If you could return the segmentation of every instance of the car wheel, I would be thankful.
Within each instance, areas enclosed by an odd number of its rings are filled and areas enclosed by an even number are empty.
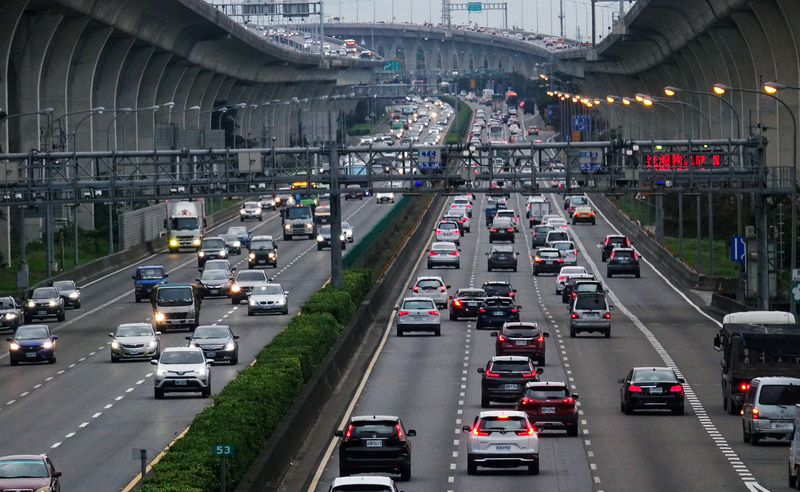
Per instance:
[[[791,469],[788,473],[788,484],[790,488],[796,488],[797,484],[797,475],[792,475]]]
[[[455,269],[460,269],[460,262],[456,264]]]
[[[242,217],[240,218],[240,222],[244,222],[245,219]]]
[[[162,389],[156,388],[155,387],[154,392],[155,399],[163,399],[164,397],[164,392]]]
[[[596,225],[596,221],[594,220],[592,220],[591,224],[594,225]]]
[[[400,337],[404,336],[404,330],[399,326],[397,326],[396,330],[396,334],[399,338]]]
[[[80,302],[78,303],[74,306],[74,309],[79,309],[81,308],[81,304]]]
[[[427,264],[427,269],[432,269],[433,266],[432,265],[429,261]]]
[[[248,309],[248,311],[247,315],[249,316],[253,316],[254,314],[254,313],[252,309]]]
[[[515,241],[513,237],[510,242],[513,244],[515,243]]]
[[[539,473],[539,461],[537,460],[530,464],[529,465],[528,470],[529,474],[534,475],[538,475]]]
[[[449,319],[452,321],[457,321],[458,317],[451,311],[449,315]]]
[[[517,272],[517,268],[516,265],[513,269],[514,272]]]
[[[757,433],[752,433],[751,431],[750,438],[750,444],[753,446],[757,446],[761,440],[761,436]]]
[[[112,363],[116,363],[120,361],[119,357],[111,355],[111,361]]]
[[[318,244],[317,246],[317,250],[320,251],[323,249],[321,245]]]
[[[474,459],[474,458],[468,456],[467,461],[467,471],[468,475],[477,475],[478,473],[478,466]]]
[[[557,289],[556,290],[556,295],[561,295],[561,290]]]
[[[284,241],[288,241],[290,240],[290,236],[284,233],[283,235],[283,239]]]
[[[238,363],[238,354],[237,354],[230,360],[230,364],[233,365],[237,365]]]
[[[437,336],[441,336],[441,329],[442,328],[438,327],[434,329],[434,335]]]
[[[545,366],[546,364],[546,357],[543,353],[538,359],[538,365],[541,366]]]
[[[490,406],[490,400],[488,397],[484,396],[482,396],[481,399],[481,408],[489,408]]]
[[[492,272],[492,268],[489,266],[487,266],[487,268],[488,272]]]
[[[403,467],[400,468],[400,481],[409,481],[411,477],[411,466],[409,463],[407,466]]]
[[[605,336],[606,338],[610,338],[611,331],[610,328],[605,331]]]
[[[576,337],[576,333],[575,329],[571,327],[570,330],[570,336],[571,338],[575,338]]]
[[[288,306],[283,309],[282,314],[284,315],[288,314]]]
[[[211,388],[210,383],[207,387],[202,389],[201,392],[201,396],[205,398],[206,398],[210,397],[211,393]]]
[[[613,276],[613,274],[609,271],[607,271],[607,276],[608,278],[612,278]]]
[[[139,296],[135,296],[135,301],[136,303],[140,303],[141,299]]]
[[[624,407],[624,411],[625,415],[632,415],[633,413],[633,409],[631,405],[627,404],[625,404]]]
[[[346,250],[346,242],[343,242],[341,246],[342,251],[343,250]]]
[[[604,262],[606,262],[606,256],[604,255],[601,256],[601,261]]]
[[[577,437],[579,433],[579,431],[578,424],[577,419],[573,424],[567,428],[567,436],[572,437]]]
[[[538,276],[539,274],[535,269],[533,272],[533,276]]]
[[[10,365],[13,366],[17,366],[19,363],[19,361],[12,358],[11,360],[10,358]]]
[[[65,321],[65,312],[62,311],[62,312],[58,314],[57,319],[60,323],[61,322]]]
[[[640,278],[640,272],[637,271],[635,274],[635,278]]]
[[[231,299],[233,305],[238,305],[240,302],[237,298],[233,297]]]

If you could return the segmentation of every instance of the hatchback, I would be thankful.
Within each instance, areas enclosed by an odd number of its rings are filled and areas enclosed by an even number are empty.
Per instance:
[[[621,378],[617,381],[621,384],[620,393],[620,410],[630,416],[634,410],[670,409],[673,414],[683,415],[684,411],[684,391],[683,386],[685,382],[682,378],[678,378],[673,369],[666,367],[634,367],[625,378]]]
[[[448,301],[448,296],[447,289],[451,287],[445,284],[441,277],[431,276],[424,277],[418,277],[412,289],[415,297],[424,297],[433,299],[437,306],[442,307],[446,306]]]
[[[570,275],[566,282],[562,291],[562,303],[570,303],[576,297],[578,292],[587,293],[607,293],[601,282],[595,280],[594,275],[591,274],[579,275]],[[582,286],[580,290],[576,290],[576,288],[579,284]]]
[[[339,476],[346,476],[357,473],[371,473],[378,472],[400,474],[400,480],[406,481],[410,479],[411,473],[411,443],[408,438],[416,436],[416,431],[412,429],[407,430],[399,417],[388,415],[351,416],[344,430],[336,430],[334,435],[340,438],[339,449]]]
[[[546,381],[528,382],[521,397],[517,402],[515,409],[526,413],[531,423],[535,425],[538,430],[547,429],[566,430],[568,436],[574,437],[578,435],[579,424],[577,404],[578,394],[570,392],[568,385],[564,382]]]
[[[501,468],[527,467],[530,474],[535,475],[539,474],[539,447],[537,431],[524,412],[508,410],[501,411],[483,411],[476,417],[472,426],[463,426],[462,431],[468,433],[467,446],[467,474],[472,475],[478,474],[478,467]]]
[[[578,257],[577,258],[578,251],[572,241],[564,241],[558,240],[547,244],[547,247],[553,248],[559,250],[564,261],[563,265],[577,265]]]
[[[572,224],[574,225],[581,222],[587,222],[593,225],[597,224],[594,210],[588,206],[580,206],[576,207],[572,215]]]
[[[207,270],[202,273],[200,277],[196,278],[197,286],[196,293],[201,299],[207,297],[219,296],[228,297],[230,294],[230,289],[232,281],[228,275],[224,270]]]
[[[638,278],[640,277],[640,267],[639,260],[640,256],[633,248],[614,248],[608,258],[607,267],[607,275],[610,279],[613,275],[624,274],[630,274]]]
[[[443,217],[443,221],[453,221],[457,223],[459,227],[462,236],[466,233],[470,232],[471,228],[471,218],[465,215],[459,211],[447,211]]]
[[[495,356],[488,361],[485,367],[478,368],[477,372],[482,375],[481,380],[481,408],[488,408],[491,402],[516,402],[519,398],[528,382],[539,380],[539,374],[543,373],[543,368],[534,368],[533,363],[528,356]]]
[[[56,341],[58,336],[52,334],[48,326],[43,324],[29,325],[20,325],[15,331],[13,336],[7,338],[9,345],[9,355],[10,363],[13,367],[21,362],[39,362],[46,361],[51,364],[56,363]]]
[[[400,306],[396,307],[397,315],[395,318],[397,336],[402,336],[409,332],[430,331],[436,336],[440,336],[441,332],[441,325],[440,314],[433,299],[420,297],[411,297],[409,298],[404,298]]]
[[[156,399],[162,399],[166,392],[200,392],[203,397],[209,397],[211,393],[211,373],[210,368],[211,362],[206,359],[202,350],[197,347],[165,347],[158,360],[151,360],[152,364],[157,366],[154,379],[154,393]]]
[[[449,316],[451,321],[455,321],[461,317],[477,317],[479,310],[487,296],[485,291],[481,289],[467,288],[457,290],[455,295],[450,298],[449,309]]]
[[[376,476],[359,476],[357,477],[339,477],[334,479],[331,483],[328,492],[400,492],[392,479],[388,477]]]
[[[428,251],[427,262],[427,268],[431,269],[435,266],[450,266],[456,269],[460,269],[460,253],[455,243],[448,241],[438,241],[433,243]]]
[[[496,337],[495,348],[496,355],[521,355],[526,356],[536,361],[539,366],[545,365],[546,358],[545,354],[546,350],[545,338],[549,337],[549,333],[541,331],[536,322],[513,322],[504,324],[500,332],[492,332],[490,335]]]
[[[118,325],[114,333],[108,333],[112,340],[110,345],[111,349],[110,354],[112,363],[116,363],[123,359],[156,359],[160,356],[161,344],[160,338],[161,332],[155,331],[150,323],[142,322],[136,322],[132,323],[125,323]]]
[[[769,437],[779,439],[785,438],[786,434],[795,431],[795,406],[800,403],[800,379],[791,377],[759,377],[752,380],[744,401],[741,413],[743,420],[743,442],[750,442],[753,446],[758,445],[761,439]]]
[[[514,298],[517,291],[508,281],[485,281],[481,287],[488,297],[496,296],[503,297],[509,297]]]
[[[198,267],[202,268],[208,260],[219,259],[223,259],[228,257],[228,250],[225,241],[222,237],[206,237],[208,238],[203,238],[200,249],[197,254],[198,262]]]
[[[487,297],[480,308],[476,325],[476,329],[481,329],[496,326],[501,326],[507,322],[516,322],[520,321],[519,314],[521,307],[516,305],[513,298],[507,297]]]
[[[517,256],[519,254],[514,251],[512,246],[494,246],[490,251],[485,254],[488,256],[487,263],[487,268],[489,272],[498,269],[503,269],[512,270],[516,272],[518,263]]]
[[[611,327],[611,319],[610,312],[614,306],[608,306],[605,294],[595,294],[585,293],[577,296],[574,301],[570,309],[570,335],[573,339],[578,333],[587,332],[592,333],[599,332],[604,334],[606,338],[610,337]]]

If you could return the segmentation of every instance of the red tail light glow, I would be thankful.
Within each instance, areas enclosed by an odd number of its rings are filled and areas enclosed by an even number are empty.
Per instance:
[[[536,376],[536,372],[534,370],[533,372],[525,373],[522,374],[522,377],[528,378],[532,378]]]
[[[506,415],[499,415],[497,418],[500,420],[504,420],[510,418]]]
[[[642,388],[640,386],[636,385],[631,385],[628,387],[628,391],[631,392],[642,392]]]
[[[445,286],[441,286],[440,289],[441,292],[445,292],[446,291],[446,287]]]
[[[399,311],[398,314],[398,316],[401,316],[410,314],[410,312],[408,311]]]
[[[478,436],[487,436],[490,434],[487,432],[483,432],[479,431],[477,427],[474,427],[472,430],[473,435]]]
[[[506,340],[504,336],[501,334],[502,335],[498,335],[498,341],[503,342]]]
[[[570,396],[561,400],[562,403],[573,404],[574,402],[574,400],[572,396]]]
[[[541,258],[537,256],[534,257],[534,262],[541,262]]]
[[[491,227],[490,232],[494,233],[498,231],[496,230],[498,229],[492,228]]]
[[[752,417],[754,420],[759,418],[759,409],[755,407],[753,407],[751,413],[752,411]]]
[[[436,310],[432,310],[428,311],[428,314],[435,315],[435,316],[439,316],[440,313]]]
[[[404,435],[402,429],[399,424],[396,424],[396,429],[398,437],[399,438],[402,440],[404,437]]]
[[[350,424],[345,434],[345,438],[348,439],[351,437],[353,426],[354,425]]]
[[[574,319],[578,319],[579,317],[578,313],[574,312],[572,313],[571,314],[571,318]]]
[[[672,392],[684,393],[683,392],[683,387],[680,385],[675,385],[671,386],[669,391]]]
[[[543,334],[539,334],[539,336],[537,338],[537,342],[543,342],[543,338],[544,340]]]
[[[419,288],[418,286],[414,286],[413,290],[414,290],[415,293],[418,293],[419,292]]]
[[[604,312],[603,318],[606,319],[610,319],[611,315],[610,317],[610,312],[606,312],[605,314]]]
[[[457,256],[458,254],[458,252],[456,251],[452,251],[448,254],[452,256]]]
[[[434,251],[430,251],[429,254],[429,256],[434,256],[438,254],[438,253]]]
[[[744,382],[740,384],[740,390],[744,392],[749,390],[750,388],[750,383],[748,382]]]
[[[612,259],[614,258],[615,254],[615,253],[613,250],[609,258]]]
[[[486,377],[500,377],[500,374],[489,371],[491,370],[486,370],[484,374],[485,374]]]
[[[482,313],[485,313],[486,312],[485,308],[482,307],[478,310]]]
[[[514,230],[513,228],[509,228],[508,227],[507,232],[511,233],[515,231]]]
[[[436,234],[441,234],[444,232],[440,229],[437,229],[436,232]]]
[[[512,308],[511,311],[512,313],[516,313],[518,311],[517,308]]]
[[[535,429],[529,424],[528,423],[527,430],[517,431],[517,435],[522,436],[528,435],[532,435],[535,433]]]
[[[563,258],[558,258],[557,261],[559,263],[563,263],[564,259],[563,261]]]
[[[461,301],[459,300],[454,300],[453,303],[454,306],[457,307],[461,307],[462,305]]]
[[[633,252],[634,259],[638,259],[638,255],[634,250],[634,254]]]

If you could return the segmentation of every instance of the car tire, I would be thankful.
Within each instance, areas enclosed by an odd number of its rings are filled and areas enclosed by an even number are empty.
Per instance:
[[[540,470],[539,461],[537,460],[530,464],[529,463],[528,471],[530,475],[538,475]]]
[[[672,414],[675,415],[684,415],[685,411],[685,408],[683,404],[680,405],[672,409]]]
[[[253,316],[254,314],[253,310],[252,309],[248,309],[247,315],[249,316]]]
[[[318,244],[317,246],[317,250],[320,251],[323,249],[321,245]]]
[[[607,278],[612,278],[613,276],[613,274],[609,271],[607,271]]]
[[[284,233],[283,235],[283,239],[284,241],[288,241],[290,240],[290,236]]]
[[[231,301],[233,305],[237,305],[241,302],[236,298],[232,297],[231,300]]]
[[[164,390],[162,389],[156,388],[155,387],[154,392],[155,399],[163,399],[165,394]]]
[[[400,326],[397,326],[396,331],[396,335],[399,337],[403,337],[405,333],[403,329],[402,330]]]
[[[240,218],[240,222],[244,222],[245,219],[242,217]]]
[[[750,444],[753,446],[758,446],[761,439],[761,436],[757,433],[752,433],[751,431],[750,438]]]
[[[457,321],[458,319],[458,317],[452,312],[450,312],[449,317],[450,321]]]
[[[432,266],[430,262],[428,262],[427,265],[427,269],[432,269]]]
[[[790,488],[796,488],[797,486],[797,475],[792,475],[791,469],[788,473],[788,484]],[[795,472],[796,474],[796,469]]]
[[[346,242],[343,242],[341,246],[342,251],[343,250],[346,250]]]
[[[442,328],[438,327],[434,329],[434,335],[437,336],[441,336],[441,329]]]
[[[288,306],[284,308],[282,312],[283,315],[287,315],[288,313]]]
[[[631,415],[633,414],[633,410],[632,406],[625,404],[624,407],[624,411],[625,415]]]
[[[201,396],[205,398],[206,398],[210,397],[211,393],[211,388],[210,384],[205,388],[201,389]]]
[[[513,272],[517,272],[517,268],[516,265],[513,269]]]
[[[578,421],[576,420],[573,424],[573,425],[568,427],[567,430],[567,436],[572,437],[576,437],[580,434],[579,433]]]
[[[460,262],[456,264],[455,269],[460,269]]]
[[[535,270],[533,270],[533,276],[537,276],[540,274]]]
[[[58,314],[57,319],[60,323],[61,322],[65,321],[65,312],[62,311],[62,312]]]
[[[116,363],[119,362],[120,358],[112,355],[111,357],[111,361],[112,363]]]
[[[492,270],[491,266],[487,266],[487,268],[488,272],[492,272]]]
[[[610,338],[611,332],[610,328],[605,331],[605,338]]]
[[[467,461],[467,471],[468,475],[477,475],[478,473],[478,466],[473,457],[468,456]]]
[[[546,364],[546,357],[543,353],[538,359],[538,361],[537,361],[539,366],[545,366]]]
[[[576,337],[576,333],[575,329],[571,327],[570,330],[570,336],[571,338],[575,338]]]
[[[640,278],[640,272],[637,271],[635,274],[635,278]]]
[[[238,354],[237,354],[230,360],[230,364],[233,365],[237,365],[238,363]]]
[[[78,303],[74,306],[74,309],[79,309],[81,308],[81,304],[80,302]]]
[[[135,301],[136,303],[140,303],[141,299],[140,297],[135,295]]]
[[[562,291],[558,289],[557,288],[555,292],[556,294],[557,295],[561,295]]]
[[[10,359],[10,365],[13,366],[17,366],[19,363],[19,361],[14,359]]]
[[[490,399],[487,397],[486,396],[482,396],[481,399],[481,408],[490,408]]]
[[[603,255],[601,257],[601,262],[606,262],[606,257],[607,256]]]
[[[515,243],[515,241],[513,237],[510,242],[513,244]]]

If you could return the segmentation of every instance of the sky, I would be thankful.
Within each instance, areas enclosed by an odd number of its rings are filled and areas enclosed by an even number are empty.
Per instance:
[[[514,27],[545,34],[561,35],[559,16],[560,4],[564,4],[564,36],[575,40],[580,29],[580,36],[591,36],[591,0],[495,0],[495,3],[507,2],[508,16],[508,28]],[[343,22],[367,22],[380,21],[391,22],[394,15],[395,22],[410,22],[419,24],[425,22],[440,23],[442,18],[442,0],[323,0],[323,12],[326,16],[340,16]],[[451,24],[467,24],[471,21],[483,27],[504,28],[504,14],[502,10],[493,11],[487,10],[480,13],[470,13],[463,11],[451,11]],[[601,34],[609,33],[613,15],[615,19],[619,10],[619,1],[606,1],[596,4],[596,28],[599,42]],[[451,0],[451,4],[462,4],[477,0]],[[626,0],[625,6],[626,12],[632,3]]]

